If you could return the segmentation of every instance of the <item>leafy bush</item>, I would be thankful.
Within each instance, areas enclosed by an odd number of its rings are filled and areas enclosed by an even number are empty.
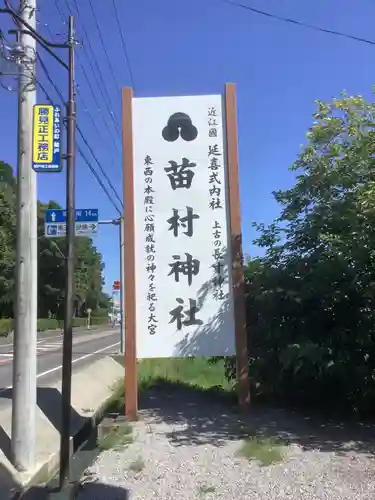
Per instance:
[[[108,324],[109,322],[108,316],[97,317],[93,316],[95,317],[91,317],[90,322],[91,320],[91,325],[95,326],[104,325]]]
[[[106,318],[108,322],[108,315],[109,309],[107,308],[99,308],[95,310],[94,310],[91,315],[91,318]]]
[[[296,183],[292,188],[274,193],[275,200],[281,205],[281,216],[268,227],[261,225],[256,226],[260,234],[256,244],[266,249],[265,257],[249,261],[246,270],[246,293],[249,335],[251,384],[258,395],[325,407],[340,408],[365,413],[375,411],[375,159],[375,104],[367,104],[362,97],[348,97],[344,94],[342,99],[335,99],[332,104],[319,103],[314,124],[308,133],[308,142],[292,167],[296,174]],[[228,376],[234,376],[234,361],[227,359]]]
[[[13,320],[11,319],[0,319],[0,335],[1,337],[5,337],[12,331],[13,327]]]
[[[56,330],[63,330],[64,321],[56,319],[41,318],[37,320],[37,331]],[[0,337],[5,337],[13,331],[13,319],[0,319]],[[108,323],[108,317],[99,317],[97,318],[92,318],[91,324],[94,326],[104,325]],[[87,327],[87,318],[73,318],[73,327]]]
[[[59,329],[61,328],[62,322],[57,319],[49,319],[41,318],[43,319],[38,319],[37,323],[37,327],[38,331],[54,330]]]

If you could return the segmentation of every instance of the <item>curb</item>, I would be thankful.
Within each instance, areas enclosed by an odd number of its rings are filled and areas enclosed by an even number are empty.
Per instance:
[[[27,483],[21,486],[19,491],[14,494],[11,500],[25,500],[29,490],[33,487],[46,485],[56,476],[59,471],[59,461],[60,449],[57,449],[49,458],[47,462],[42,465],[28,481]],[[79,430],[70,438],[71,458],[83,444],[87,441],[94,429],[98,426],[104,415],[114,401],[113,394],[111,394],[93,413]],[[120,379],[118,379],[113,385],[117,384]]]

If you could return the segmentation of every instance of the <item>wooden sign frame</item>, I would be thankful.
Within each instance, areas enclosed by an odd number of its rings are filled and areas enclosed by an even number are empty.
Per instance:
[[[248,354],[244,282],[242,240],[238,164],[238,148],[236,106],[236,86],[232,83],[226,83],[224,92],[226,145],[227,157],[227,175],[229,198],[229,230],[231,235],[232,249],[232,271],[234,314],[236,346],[236,362],[238,401],[240,409],[244,411],[250,406],[250,390],[248,366]],[[136,420],[138,412],[138,383],[136,337],[136,298],[135,275],[135,234],[133,148],[132,109],[133,92],[131,88],[122,88],[122,121],[123,167],[124,229],[124,255],[123,267],[125,271],[125,291],[122,303],[125,319],[125,414],[130,421]]]

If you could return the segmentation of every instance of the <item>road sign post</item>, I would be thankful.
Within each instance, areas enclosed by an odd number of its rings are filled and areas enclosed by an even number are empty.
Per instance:
[[[109,224],[119,226],[119,237],[120,271],[120,286],[119,290],[120,300],[120,304],[119,308],[120,314],[120,351],[123,355],[124,351],[125,337],[125,326],[124,303],[124,295],[123,291],[124,281],[124,219],[122,215],[118,219],[108,220],[103,220],[98,222],[98,224]],[[114,292],[112,289],[112,300]]]
[[[75,209],[75,236],[89,237],[98,233],[98,226],[99,216],[98,209]],[[66,211],[61,209],[47,209],[44,215],[45,237],[50,238],[54,238],[65,237],[66,233]]]
[[[91,326],[91,316],[92,310],[93,309],[89,308],[87,310],[87,326],[89,330]]]

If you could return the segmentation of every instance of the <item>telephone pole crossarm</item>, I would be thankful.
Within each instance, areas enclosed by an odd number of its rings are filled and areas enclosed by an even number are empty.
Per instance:
[[[6,14],[10,15],[14,18],[16,22],[20,24],[27,29],[23,30],[10,30],[10,33],[17,31],[29,36],[35,39],[46,51],[66,69],[69,70],[68,64],[55,53],[51,48],[69,48],[69,43],[54,43],[47,40],[43,37],[24,19],[20,16],[17,12],[10,8],[0,8],[0,14]]]

